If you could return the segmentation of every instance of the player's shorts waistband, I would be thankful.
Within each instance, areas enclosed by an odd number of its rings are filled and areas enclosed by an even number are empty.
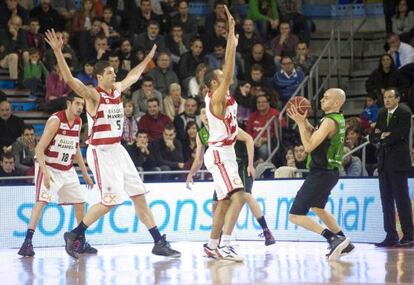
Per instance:
[[[101,145],[93,145],[89,144],[88,147],[89,148],[93,149],[108,150],[114,149],[118,148],[121,144],[122,143],[118,142],[117,143]]]

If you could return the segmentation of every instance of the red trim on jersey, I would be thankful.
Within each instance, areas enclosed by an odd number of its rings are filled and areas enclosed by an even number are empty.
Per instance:
[[[121,142],[121,138],[119,137],[115,137],[111,138],[103,138],[90,140],[90,144],[93,145],[106,145],[113,144]]]
[[[230,106],[234,105],[235,101],[235,99],[231,96],[229,95],[228,99],[227,97],[226,107],[229,106]]]
[[[55,169],[59,170],[66,171],[72,168],[73,164],[72,162],[71,164],[66,166],[67,165],[63,165],[56,163],[50,163],[46,162],[45,164]]]
[[[45,155],[45,156],[53,158],[57,158],[59,154],[59,152],[53,151],[48,150],[50,149],[46,149],[44,153]]]
[[[100,97],[103,98],[100,100],[105,101],[101,103],[105,103],[107,105],[117,105],[121,103],[121,101],[120,97],[114,98],[104,98]]]
[[[94,157],[94,163],[96,175],[97,176],[96,178],[98,185],[99,190],[100,188],[101,195],[102,197],[102,182],[101,178],[100,169],[99,165],[98,158],[96,151],[96,149],[92,149],[93,159]]]
[[[113,93],[115,89],[111,88],[111,93],[106,92],[104,89],[99,86],[98,86],[94,89],[100,93],[102,92],[111,97],[115,96],[113,94]]]
[[[73,131],[75,130],[68,130],[62,129],[58,129],[57,133],[56,134],[56,135],[59,134],[67,136],[75,137],[79,136],[79,130]]]
[[[82,124],[81,118],[79,117],[75,117],[74,121],[73,121],[72,125],[70,124],[66,114],[66,111],[61,111],[62,113],[63,121],[69,125],[67,126],[71,129],[72,129],[74,125],[78,124]]]
[[[94,119],[104,118],[104,111],[98,111],[95,116]]]
[[[43,180],[43,174],[40,168],[40,166],[38,166],[38,173],[37,178],[35,183],[36,189],[36,200],[37,202],[41,200],[39,200],[40,191]]]
[[[72,203],[68,203],[64,202],[66,203],[58,203],[58,205],[65,206],[72,205],[85,204],[85,202]]]
[[[210,142],[209,143],[210,146],[212,146],[218,143],[221,143],[221,146],[229,146],[234,144],[237,139],[237,136],[232,139],[233,140],[228,139],[220,141]]]
[[[103,124],[101,125],[93,126],[92,129],[94,133],[98,132],[107,131],[111,131],[111,125],[109,124]]]
[[[100,99],[96,110],[96,113],[93,117],[87,110],[87,112],[92,119],[93,120],[93,124],[91,130],[91,132],[88,137],[88,140],[91,142],[93,138],[94,130],[95,125],[97,121],[98,113],[101,113],[103,118],[103,111],[98,111],[101,104],[101,103]],[[100,93],[99,92],[100,98],[102,97]]]
[[[111,88],[111,92],[110,94],[108,93],[104,90],[98,86],[96,89],[99,93],[104,93],[109,98],[105,98],[102,96],[100,96],[100,101],[101,103],[110,104],[119,104],[121,101],[121,96],[117,96],[116,98],[114,93],[115,91],[116,90]],[[101,95],[103,94],[99,94]]]
[[[222,177],[224,181],[227,188],[228,192],[230,192],[234,190],[231,183],[230,179],[224,166],[220,159],[220,156],[218,151],[213,149],[214,163],[219,169]]]
[[[230,136],[231,134],[231,128],[229,124],[229,121],[225,118],[224,117],[223,122],[226,128],[227,135]]]

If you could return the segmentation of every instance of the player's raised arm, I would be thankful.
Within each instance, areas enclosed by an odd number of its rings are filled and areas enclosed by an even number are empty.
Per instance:
[[[58,130],[60,122],[57,118],[50,118],[47,122],[43,133],[38,143],[35,148],[35,154],[37,162],[38,162],[40,171],[44,174],[44,184],[46,188],[50,188],[50,175],[47,169],[45,161],[45,151],[54,137]]]
[[[240,128],[239,127],[237,136],[237,140],[243,141],[246,145],[247,152],[248,158],[248,166],[247,171],[248,169],[248,175],[255,179],[254,160],[254,141],[252,137],[246,132],[242,129]]]
[[[86,86],[78,79],[73,76],[67,63],[63,55],[62,50],[63,41],[61,37],[57,35],[53,29],[51,30],[47,30],[45,34],[45,39],[52,49],[55,55],[57,61],[58,67],[62,75],[64,80],[73,91],[77,94],[83,98],[88,101],[93,101],[97,103],[99,100],[99,95],[95,89]]]
[[[119,90],[121,92],[128,88],[136,82],[140,78],[142,74],[145,70],[149,62],[151,61],[155,54],[157,48],[158,47],[154,44],[151,50],[142,62],[131,70],[129,72],[125,78],[125,79],[120,82],[115,83],[115,88]]]
[[[225,5],[225,9],[228,21],[228,39],[226,47],[225,58],[225,62],[223,68],[223,77],[218,87],[214,92],[211,100],[212,106],[212,110],[216,115],[220,116],[224,115],[225,108],[226,104],[226,96],[230,86],[232,84],[235,70],[235,62],[236,50],[238,42],[238,38],[235,34],[235,21],[228,9]]]

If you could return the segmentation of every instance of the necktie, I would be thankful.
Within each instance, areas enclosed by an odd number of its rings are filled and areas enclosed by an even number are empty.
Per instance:
[[[395,51],[395,64],[398,69],[401,65],[400,54],[398,51],[397,51]]]
[[[388,112],[387,115],[387,121],[386,119],[387,126],[388,128],[390,120],[392,116],[392,113]]]

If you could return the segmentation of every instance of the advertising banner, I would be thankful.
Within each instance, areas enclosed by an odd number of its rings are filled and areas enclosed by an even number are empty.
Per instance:
[[[146,197],[161,232],[167,234],[169,241],[204,241],[208,240],[212,219],[212,206],[213,184],[209,182],[199,182],[194,184],[191,191],[185,188],[185,183],[146,183],[149,192]],[[338,221],[344,232],[355,242],[380,242],[385,236],[383,229],[382,213],[378,182],[375,178],[365,178],[363,179],[341,179],[335,187],[326,207]],[[323,241],[320,236],[301,229],[288,221],[288,213],[296,193],[304,181],[302,179],[288,180],[256,181],[253,188],[253,195],[263,210],[269,227],[277,240]],[[13,186],[11,187],[0,187],[0,248],[15,248],[20,246],[24,238],[34,202],[35,190],[34,186]],[[87,239],[93,244],[113,244],[151,242],[151,237],[144,225],[136,217],[132,201],[126,197],[125,203],[114,208],[86,231]],[[35,233],[33,241],[35,247],[50,246],[60,246],[64,245],[63,234],[77,225],[72,206],[62,206],[52,203],[46,206]],[[244,205],[233,235],[235,240],[260,240],[261,228],[248,208]],[[89,190],[85,188],[84,192],[88,207],[98,202],[100,198],[98,189]],[[414,200],[414,179],[409,179],[410,197]],[[308,215],[315,216],[311,211]]]

